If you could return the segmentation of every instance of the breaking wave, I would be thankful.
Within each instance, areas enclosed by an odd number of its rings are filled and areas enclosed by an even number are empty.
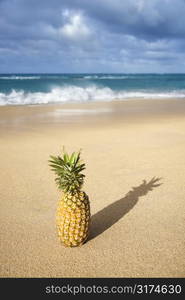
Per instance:
[[[140,91],[127,91],[123,90],[119,91],[115,91],[108,87],[99,87],[95,85],[93,86],[84,87],[72,86],[67,86],[54,88],[49,92],[46,93],[42,92],[25,92],[22,90],[18,91],[14,90],[7,94],[3,93],[0,93],[0,105],[16,105],[39,104],[59,103],[70,102],[76,102],[99,101],[124,100],[134,98],[146,98],[150,99],[164,98],[181,98],[185,97],[185,90],[177,91],[164,92]]]
[[[0,81],[1,79],[4,80],[27,80],[31,79],[29,80],[41,79],[41,77],[39,76],[0,76]]]
[[[56,75],[49,75],[43,74],[45,75],[26,75],[28,76],[22,75],[11,75],[1,76],[0,74],[0,80],[27,80],[46,79],[85,79],[92,80],[111,79],[115,80],[120,79],[127,79],[127,78],[131,79],[131,77],[130,76],[120,75],[94,75],[96,74],[88,75],[77,75],[73,74],[72,76],[70,75],[60,75],[62,74]]]
[[[130,80],[130,76],[120,75],[87,75],[82,78],[87,79],[99,79],[97,80],[106,79],[111,79],[115,80],[120,79],[125,79],[129,78]]]

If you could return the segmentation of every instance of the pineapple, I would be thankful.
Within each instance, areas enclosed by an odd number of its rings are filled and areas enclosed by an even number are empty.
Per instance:
[[[61,156],[50,156],[49,164],[57,176],[55,180],[57,185],[63,192],[62,196],[59,202],[57,212],[57,227],[58,235],[60,240],[65,246],[70,247],[80,246],[87,240],[89,232],[90,216],[90,208],[89,197],[85,192],[81,190],[84,180],[85,175],[81,173],[85,168],[85,164],[81,162],[80,157],[82,151],[76,153],[74,152],[69,156],[63,148],[63,152]]]

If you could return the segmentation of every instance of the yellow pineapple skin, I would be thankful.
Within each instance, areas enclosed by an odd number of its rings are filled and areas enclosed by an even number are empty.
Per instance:
[[[64,246],[69,247],[74,247],[82,245],[87,239],[89,234],[90,220],[90,204],[88,195],[84,191],[80,191],[80,192],[73,195],[69,193],[64,193],[59,201],[57,212],[56,220],[57,228],[59,239]]]

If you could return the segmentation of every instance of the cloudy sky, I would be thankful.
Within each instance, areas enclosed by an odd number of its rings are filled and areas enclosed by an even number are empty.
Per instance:
[[[40,72],[54,73],[77,72],[135,72],[185,72],[185,0],[0,0],[0,73],[15,72],[35,73]]]

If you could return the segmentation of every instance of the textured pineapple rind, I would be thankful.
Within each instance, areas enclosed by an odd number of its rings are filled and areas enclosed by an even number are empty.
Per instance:
[[[88,238],[90,221],[90,205],[88,195],[82,191],[73,195],[70,193],[64,193],[62,197],[59,202],[57,210],[57,220],[56,220],[58,235],[60,240],[65,246],[70,247],[74,247],[82,245]]]

